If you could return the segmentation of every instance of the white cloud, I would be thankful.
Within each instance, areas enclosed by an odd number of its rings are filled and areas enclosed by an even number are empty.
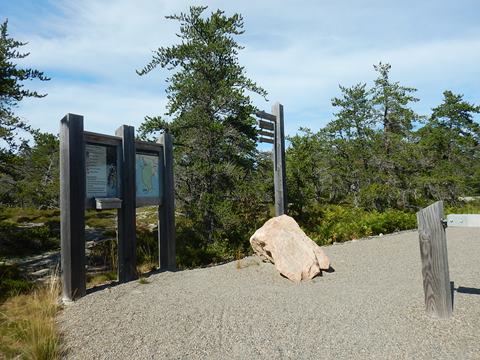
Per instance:
[[[166,100],[154,93],[147,92],[137,89],[115,89],[107,85],[69,84],[57,84],[50,86],[44,86],[41,90],[48,93],[47,99],[27,99],[19,112],[20,116],[26,118],[32,126],[53,133],[57,133],[60,119],[67,113],[74,113],[84,116],[85,130],[110,134],[114,134],[116,128],[124,124],[131,125],[138,127],[143,120],[145,115],[163,115],[166,104]]]
[[[268,91],[270,101],[281,101],[285,106],[287,132],[294,133],[300,125],[317,129],[328,121],[333,110],[329,100],[338,94],[338,84],[349,85],[359,82],[371,82],[375,77],[372,65],[380,61],[392,63],[392,78],[406,85],[417,87],[422,102],[416,106],[419,111],[427,111],[441,100],[441,93],[446,88],[465,93],[468,100],[479,102],[480,93],[475,80],[480,74],[476,62],[480,55],[480,28],[472,14],[480,7],[470,0],[455,2],[427,1],[420,3],[409,1],[387,5],[379,0],[354,3],[350,1],[327,1],[281,2],[270,0],[238,2],[209,1],[210,9],[223,8],[228,14],[239,12],[244,15],[246,34],[237,40],[247,47],[240,54],[240,63],[246,66],[248,75]],[[20,32],[29,43],[28,50],[32,53],[25,61],[30,65],[55,75],[50,83],[39,85],[50,94],[45,99],[29,100],[19,110],[32,124],[46,130],[56,129],[59,118],[66,112],[77,112],[85,115],[87,124],[92,119],[91,130],[111,132],[124,121],[137,125],[145,115],[162,114],[165,110],[165,71],[155,71],[141,79],[133,71],[148,63],[153,49],[174,43],[179,24],[164,19],[165,15],[188,10],[188,1],[96,1],[92,0],[80,1],[68,0],[56,3],[57,9],[49,16],[36,20],[35,32]],[[271,105],[254,96],[257,105],[268,111]]]

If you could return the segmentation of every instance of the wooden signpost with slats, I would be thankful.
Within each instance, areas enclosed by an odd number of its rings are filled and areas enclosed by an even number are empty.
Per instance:
[[[70,302],[86,294],[85,247],[85,209],[117,209],[118,213],[118,281],[125,282],[137,278],[136,263],[136,207],[152,205],[158,206],[159,224],[158,234],[159,240],[159,269],[175,270],[175,235],[172,138],[170,134],[164,132],[157,143],[135,140],[134,127],[123,125],[116,132],[116,136],[88,132],[84,131],[83,116],[68,114],[61,120],[60,131],[60,184],[61,236],[61,256],[63,299]]]
[[[265,143],[269,143],[274,145],[273,153],[274,171],[275,206],[275,211],[276,217],[286,213],[287,195],[286,185],[285,156],[284,116],[283,111],[283,106],[277,102],[272,108],[272,115],[263,111],[256,112],[256,116],[259,118],[258,125],[260,129],[258,132],[260,136],[258,141]]]

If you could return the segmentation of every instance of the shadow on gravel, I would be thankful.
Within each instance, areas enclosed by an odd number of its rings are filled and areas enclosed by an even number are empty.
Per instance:
[[[86,294],[88,295],[96,292],[115,287],[121,284],[118,280],[116,281],[112,281],[108,283],[103,284],[94,286],[86,289]],[[167,272],[175,272],[177,271],[167,270],[153,270],[153,271],[141,274],[137,279],[129,281],[130,282],[135,281],[139,281],[140,279],[144,279],[148,278],[152,275]]]
[[[475,295],[480,295],[480,289],[475,288],[465,287],[460,286],[456,288],[456,290],[459,294],[460,293]]]
[[[330,266],[328,270],[323,270],[328,273],[332,273],[336,271],[335,270],[330,264]]]

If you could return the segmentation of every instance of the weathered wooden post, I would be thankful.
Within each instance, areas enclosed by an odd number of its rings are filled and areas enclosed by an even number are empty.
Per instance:
[[[446,319],[452,315],[453,307],[453,295],[450,282],[444,216],[442,201],[439,201],[422,210],[417,213],[417,217],[422,265],[422,270],[426,312],[431,315],[440,318]]]
[[[159,234],[159,264],[161,270],[176,270],[175,229],[175,203],[174,187],[173,164],[173,146],[172,135],[164,131],[157,142],[163,145],[163,157],[161,162],[163,167],[162,171],[163,175],[163,194],[162,205],[158,208]]]
[[[121,166],[120,177],[122,204],[118,210],[118,276],[119,282],[126,282],[137,278],[136,261],[136,201],[135,148],[135,140],[134,127],[124,125],[116,130],[116,135],[122,138],[122,156],[120,162]]]
[[[62,296],[65,301],[72,301],[85,295],[86,291],[85,270],[85,222],[84,218],[85,206],[85,153],[83,116],[68,113],[61,121],[60,130],[60,206],[61,246]]]
[[[286,184],[285,148],[284,123],[284,117],[283,106],[278,102],[272,106],[272,114],[275,115],[275,133],[274,156],[274,176],[275,198],[275,207],[276,217],[285,214],[286,210],[287,197]]]
[[[259,139],[260,142],[270,143],[274,145],[273,154],[274,172],[275,214],[277,217],[286,213],[287,196],[286,183],[285,148],[284,119],[283,105],[277,103],[272,106],[272,114],[261,111],[257,112],[256,116],[263,120],[258,120],[258,124],[260,128],[258,132],[260,136]]]

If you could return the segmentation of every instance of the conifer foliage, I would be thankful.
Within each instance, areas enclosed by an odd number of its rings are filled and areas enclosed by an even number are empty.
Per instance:
[[[27,44],[16,40],[10,37],[8,33],[8,20],[5,20],[0,26],[0,131],[1,149],[4,156],[5,151],[9,151],[16,147],[15,138],[18,130],[29,130],[29,126],[22,120],[14,114],[14,109],[24,98],[31,97],[41,98],[47,95],[26,89],[23,84],[23,81],[37,79],[43,81],[50,80],[44,73],[34,69],[28,68],[20,68],[16,62],[17,60],[27,57],[30,53],[23,53],[18,49]]]
[[[248,93],[255,93],[265,97],[267,92],[246,76],[244,68],[239,64],[238,53],[242,48],[235,39],[243,33],[243,18],[238,13],[228,17],[223,11],[218,10],[206,16],[206,7],[191,7],[189,12],[166,17],[179,22],[180,28],[178,35],[180,43],[169,47],[161,47],[154,52],[151,62],[136,73],[144,75],[159,67],[168,69],[173,74],[169,77],[167,90],[168,97],[167,116],[172,117],[169,123],[161,117],[146,118],[140,129],[145,138],[157,130],[170,131],[174,136],[176,168],[175,168],[177,204],[191,222],[201,242],[209,244],[220,239],[230,239],[239,234],[244,222],[242,218],[251,218],[251,204],[254,204],[253,188],[257,160],[255,120],[252,116],[255,110]]]

